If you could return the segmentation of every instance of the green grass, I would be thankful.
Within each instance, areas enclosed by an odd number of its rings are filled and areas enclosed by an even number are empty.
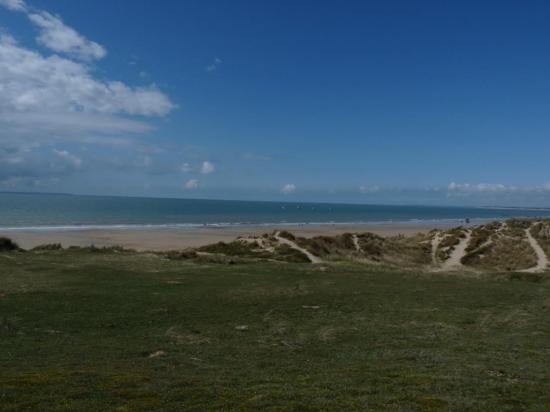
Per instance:
[[[169,259],[161,255],[117,250],[71,250],[0,253],[0,410],[366,410],[550,410],[550,284],[543,274],[452,275],[397,271],[344,262],[321,265],[267,262],[228,265],[212,262],[200,264],[188,259]]]

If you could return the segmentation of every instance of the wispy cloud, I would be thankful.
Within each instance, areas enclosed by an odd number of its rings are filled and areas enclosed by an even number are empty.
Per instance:
[[[37,39],[38,43],[56,52],[68,54],[83,60],[99,60],[106,56],[107,52],[105,48],[97,43],[87,39],[70,27],[64,24],[60,17],[51,14],[45,11],[28,14],[29,19],[35,26],[39,28],[40,33]]]
[[[208,72],[213,72],[217,70],[222,63],[222,61],[221,59],[216,57],[212,63],[207,66],[206,66],[205,70]]]
[[[38,10],[28,6],[24,0],[0,0],[0,5],[5,7],[10,10],[25,13],[33,25],[38,28],[39,34],[36,39],[38,43],[45,47],[58,53],[65,53],[77,58],[84,60],[98,60],[103,58],[107,53],[106,49],[97,43],[89,40],[72,28],[64,23],[60,17],[43,10]]]
[[[453,182],[448,185],[448,190],[451,192],[465,192],[476,193],[493,192],[491,193],[499,192],[514,191],[518,189],[517,187],[513,186],[506,186],[502,184],[492,183],[480,183],[476,184],[464,183],[457,183]]]
[[[82,159],[70,153],[66,150],[61,150],[53,149],[53,152],[60,158],[72,165],[75,169],[79,169],[82,165]]]
[[[10,10],[15,11],[25,12],[27,10],[27,6],[23,0],[0,0],[0,5],[5,7]]]
[[[39,180],[42,184],[49,182],[53,179],[72,174],[80,170],[83,166],[83,162],[80,157],[66,150],[53,148],[52,150],[44,149],[20,151],[3,149],[0,146],[0,185],[4,187],[13,187],[17,185],[35,186]]]

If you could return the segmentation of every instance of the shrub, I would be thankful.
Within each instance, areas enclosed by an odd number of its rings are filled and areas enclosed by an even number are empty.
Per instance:
[[[4,237],[0,237],[0,251],[5,251],[7,252],[20,250],[19,246],[15,242],[8,238]]]
[[[279,236],[286,239],[293,241],[296,239],[294,235],[291,233],[285,230],[279,232]]]
[[[198,256],[196,252],[193,250],[185,250],[181,251],[173,250],[174,251],[169,251],[165,253],[164,252],[164,257],[171,260],[183,260],[196,258]]]
[[[32,249],[34,251],[53,250],[59,250],[63,249],[62,245],[59,243],[53,243],[49,244],[42,244],[37,246]]]

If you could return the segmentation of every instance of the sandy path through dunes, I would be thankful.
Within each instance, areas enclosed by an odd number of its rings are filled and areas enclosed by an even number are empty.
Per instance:
[[[524,272],[533,273],[536,272],[541,272],[547,269],[549,264],[549,261],[544,251],[541,247],[537,241],[531,234],[529,229],[525,229],[525,233],[528,241],[530,245],[534,251],[537,257],[537,264],[533,267],[521,271]]]
[[[461,260],[465,256],[467,247],[469,243],[471,236],[471,231],[465,231],[465,237],[461,239],[458,245],[454,248],[449,257],[441,266],[441,270],[452,270],[461,268],[463,266]]]
[[[360,246],[358,236],[355,234],[353,234],[352,237],[355,248],[357,252],[362,252],[362,250]]]
[[[299,246],[294,242],[290,240],[280,236],[280,232],[276,232],[275,237],[280,243],[285,244],[292,248],[301,252],[308,257],[308,258],[311,262],[312,263],[316,264],[318,263],[322,263],[322,259],[310,253],[310,252],[303,248]]]

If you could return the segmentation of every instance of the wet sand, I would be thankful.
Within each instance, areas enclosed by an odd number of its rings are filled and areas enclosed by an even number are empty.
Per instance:
[[[324,235],[330,236],[348,232],[371,232],[383,236],[403,235],[408,236],[421,232],[426,232],[436,228],[443,229],[462,225],[460,221],[447,222],[393,223],[362,224],[346,225],[341,224],[325,225],[282,226],[256,226],[215,227],[175,229],[108,229],[33,231],[0,231],[0,236],[5,236],[14,240],[26,250],[42,244],[53,243],[61,243],[64,247],[73,246],[111,246],[118,245],[128,248],[139,250],[151,250],[158,251],[165,250],[184,249],[190,247],[196,247],[221,241],[228,242],[233,240],[240,236],[255,236],[283,229],[291,232],[298,236],[309,237]],[[471,222],[471,225],[482,223],[481,221]]]

